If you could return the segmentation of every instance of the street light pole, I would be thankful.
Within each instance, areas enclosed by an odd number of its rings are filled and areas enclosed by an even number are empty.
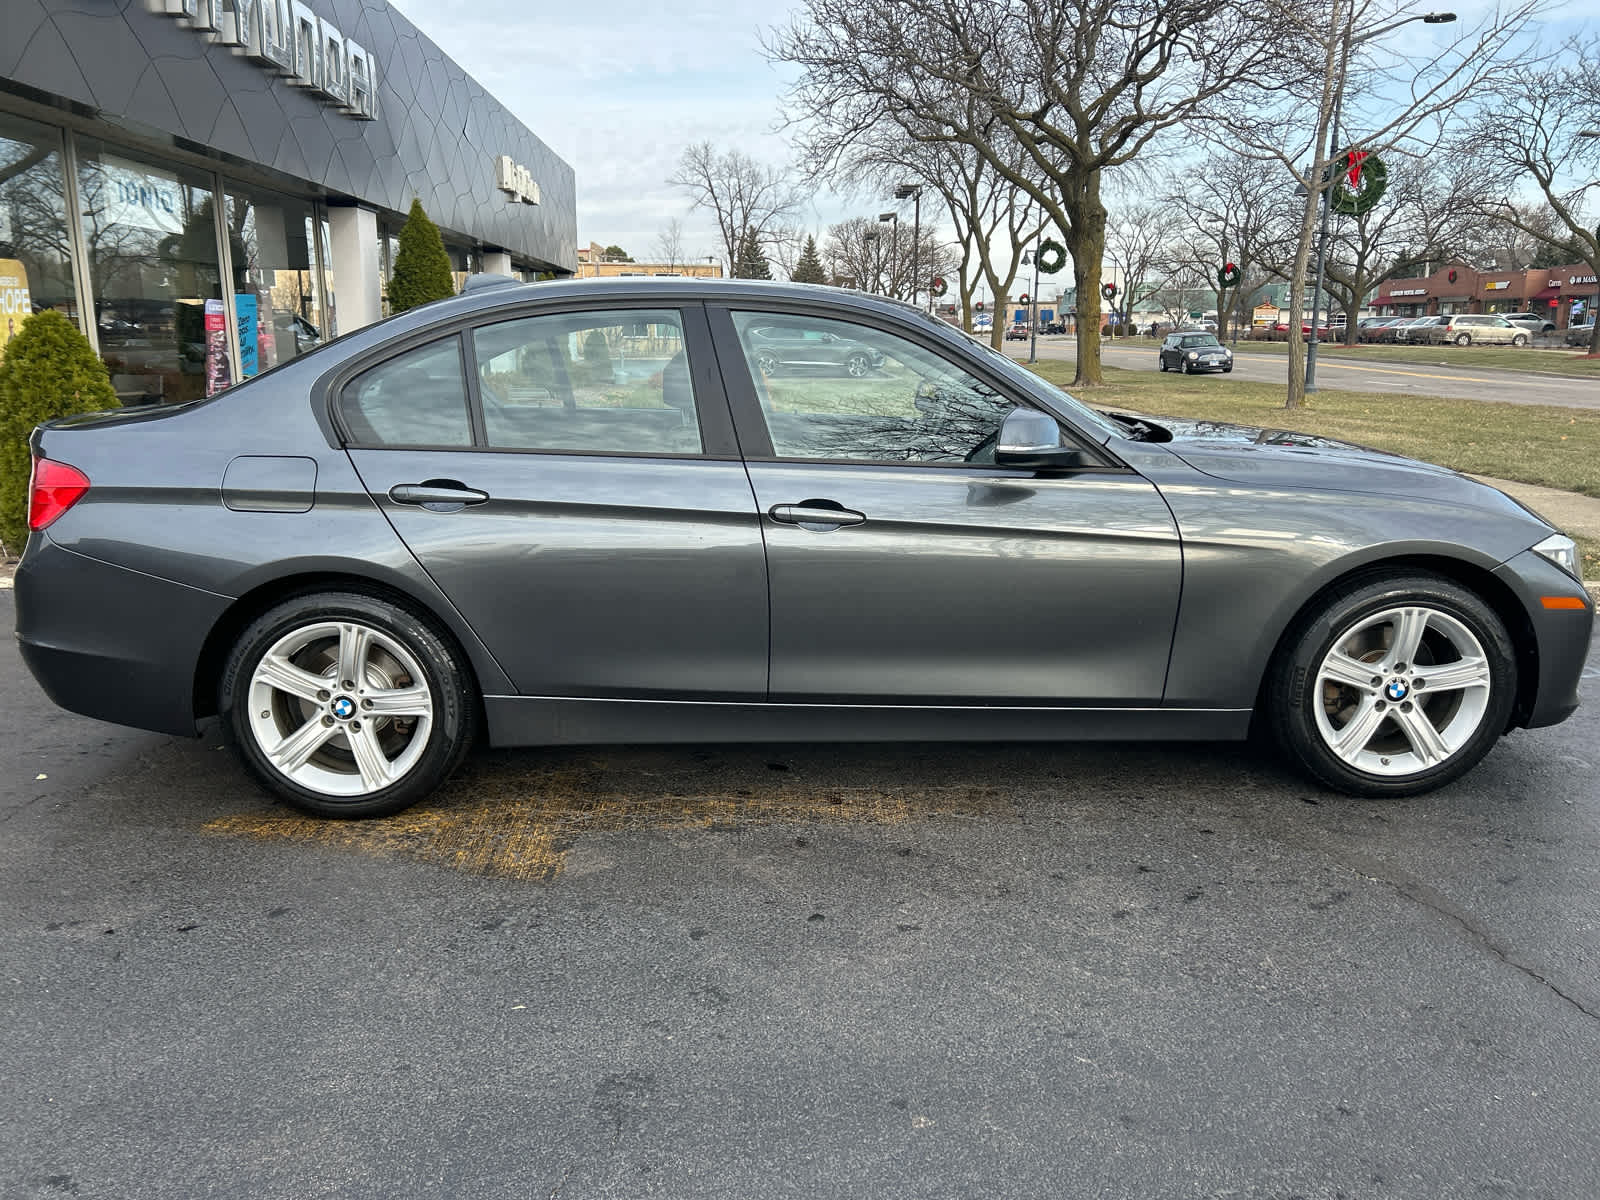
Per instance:
[[[1038,269],[1037,246],[1035,250],[1025,253],[1023,261],[1025,266],[1031,264],[1033,268],[1033,277],[1032,288],[1028,296],[1030,331],[1030,345],[1028,363],[1033,365],[1037,360],[1036,350],[1037,342],[1037,329],[1038,323],[1035,315],[1037,311]]]
[[[901,183],[895,190],[894,195],[896,199],[914,198],[914,225],[912,259],[912,304],[920,307],[918,300],[920,285],[920,202],[921,184]],[[929,311],[932,312],[933,300],[930,281],[930,300]]]
[[[890,265],[889,272],[889,288],[884,294],[897,293],[896,280],[899,266],[898,251],[898,213],[892,211],[879,214],[879,223],[892,223],[892,231]]]
[[[1307,347],[1305,389],[1307,395],[1316,391],[1315,372],[1319,342],[1320,304],[1324,286],[1327,248],[1330,233],[1332,192],[1339,174],[1334,162],[1338,144],[1337,138],[1350,55],[1353,48],[1404,25],[1419,21],[1430,24],[1453,23],[1457,18],[1453,12],[1429,12],[1396,20],[1355,37],[1349,19],[1344,31],[1328,141],[1326,177],[1317,181],[1318,193],[1322,208],[1310,335]],[[1297,322],[1302,318],[1297,312],[1291,318]]]

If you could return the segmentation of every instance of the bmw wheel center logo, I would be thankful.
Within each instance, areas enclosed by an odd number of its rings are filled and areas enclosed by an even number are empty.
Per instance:
[[[350,698],[341,696],[332,703],[331,710],[334,716],[340,719],[347,719],[352,716],[355,711],[355,704]]]
[[[1399,702],[1405,700],[1409,693],[1407,685],[1399,679],[1389,681],[1384,691],[1388,699],[1394,702]]]

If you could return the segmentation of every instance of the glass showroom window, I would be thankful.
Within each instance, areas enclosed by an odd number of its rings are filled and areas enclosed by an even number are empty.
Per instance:
[[[227,385],[230,369],[226,337],[221,328],[221,293],[216,231],[215,195],[209,175],[131,155],[82,136],[77,140],[79,201],[102,355],[110,371],[113,387],[124,404],[180,403],[198,399]],[[207,300],[217,301],[208,315]]]
[[[64,200],[59,135],[54,129],[0,113],[0,355],[28,315],[51,307],[79,322],[68,241],[68,223]]]
[[[328,336],[314,244],[314,209],[310,202],[280,194],[228,184],[226,199],[235,314],[238,329],[241,379],[249,379],[322,343]]]

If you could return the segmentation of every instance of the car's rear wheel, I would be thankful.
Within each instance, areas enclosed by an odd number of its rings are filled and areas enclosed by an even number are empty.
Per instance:
[[[1529,336],[1525,334],[1518,334],[1513,336],[1512,345],[1516,347],[1523,347],[1527,346],[1530,340]]]
[[[1323,599],[1290,634],[1273,665],[1266,694],[1267,716],[1280,744],[1310,775],[1338,790],[1361,796],[1411,796],[1458,779],[1486,754],[1505,728],[1515,695],[1517,670],[1512,644],[1501,619],[1477,594],[1450,580],[1418,572],[1394,578],[1359,580]]]
[[[285,802],[313,815],[350,818],[388,815],[410,806],[433,791],[457,765],[474,737],[477,710],[464,667],[442,636],[410,612],[378,597],[343,592],[303,595],[283,602],[254,621],[234,644],[220,686],[219,707],[224,735],[256,778]]]
[[[1468,346],[1471,342],[1471,335],[1467,333],[1458,333],[1455,338],[1455,344],[1459,346]]]
[[[870,360],[866,354],[856,353],[850,355],[846,361],[846,370],[851,377],[858,378],[866,376],[871,368]]]
[[[776,355],[771,351],[763,350],[757,352],[755,359],[758,370],[764,375],[775,375],[779,366],[779,361]]]

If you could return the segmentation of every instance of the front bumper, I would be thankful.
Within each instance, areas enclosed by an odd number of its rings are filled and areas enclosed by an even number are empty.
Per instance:
[[[1594,618],[1594,605],[1581,583],[1542,556],[1530,550],[1517,555],[1495,570],[1495,576],[1513,590],[1531,622],[1537,653],[1537,682],[1521,726],[1533,728],[1557,724],[1573,713],[1580,702],[1578,686],[1588,654]],[[1547,597],[1582,598],[1582,608],[1545,608],[1542,598]]]
[[[207,636],[232,600],[66,550],[40,532],[32,536],[15,575],[16,636],[24,662],[51,700],[65,709],[105,721],[165,733],[192,736],[196,731],[194,692],[197,664]]]

